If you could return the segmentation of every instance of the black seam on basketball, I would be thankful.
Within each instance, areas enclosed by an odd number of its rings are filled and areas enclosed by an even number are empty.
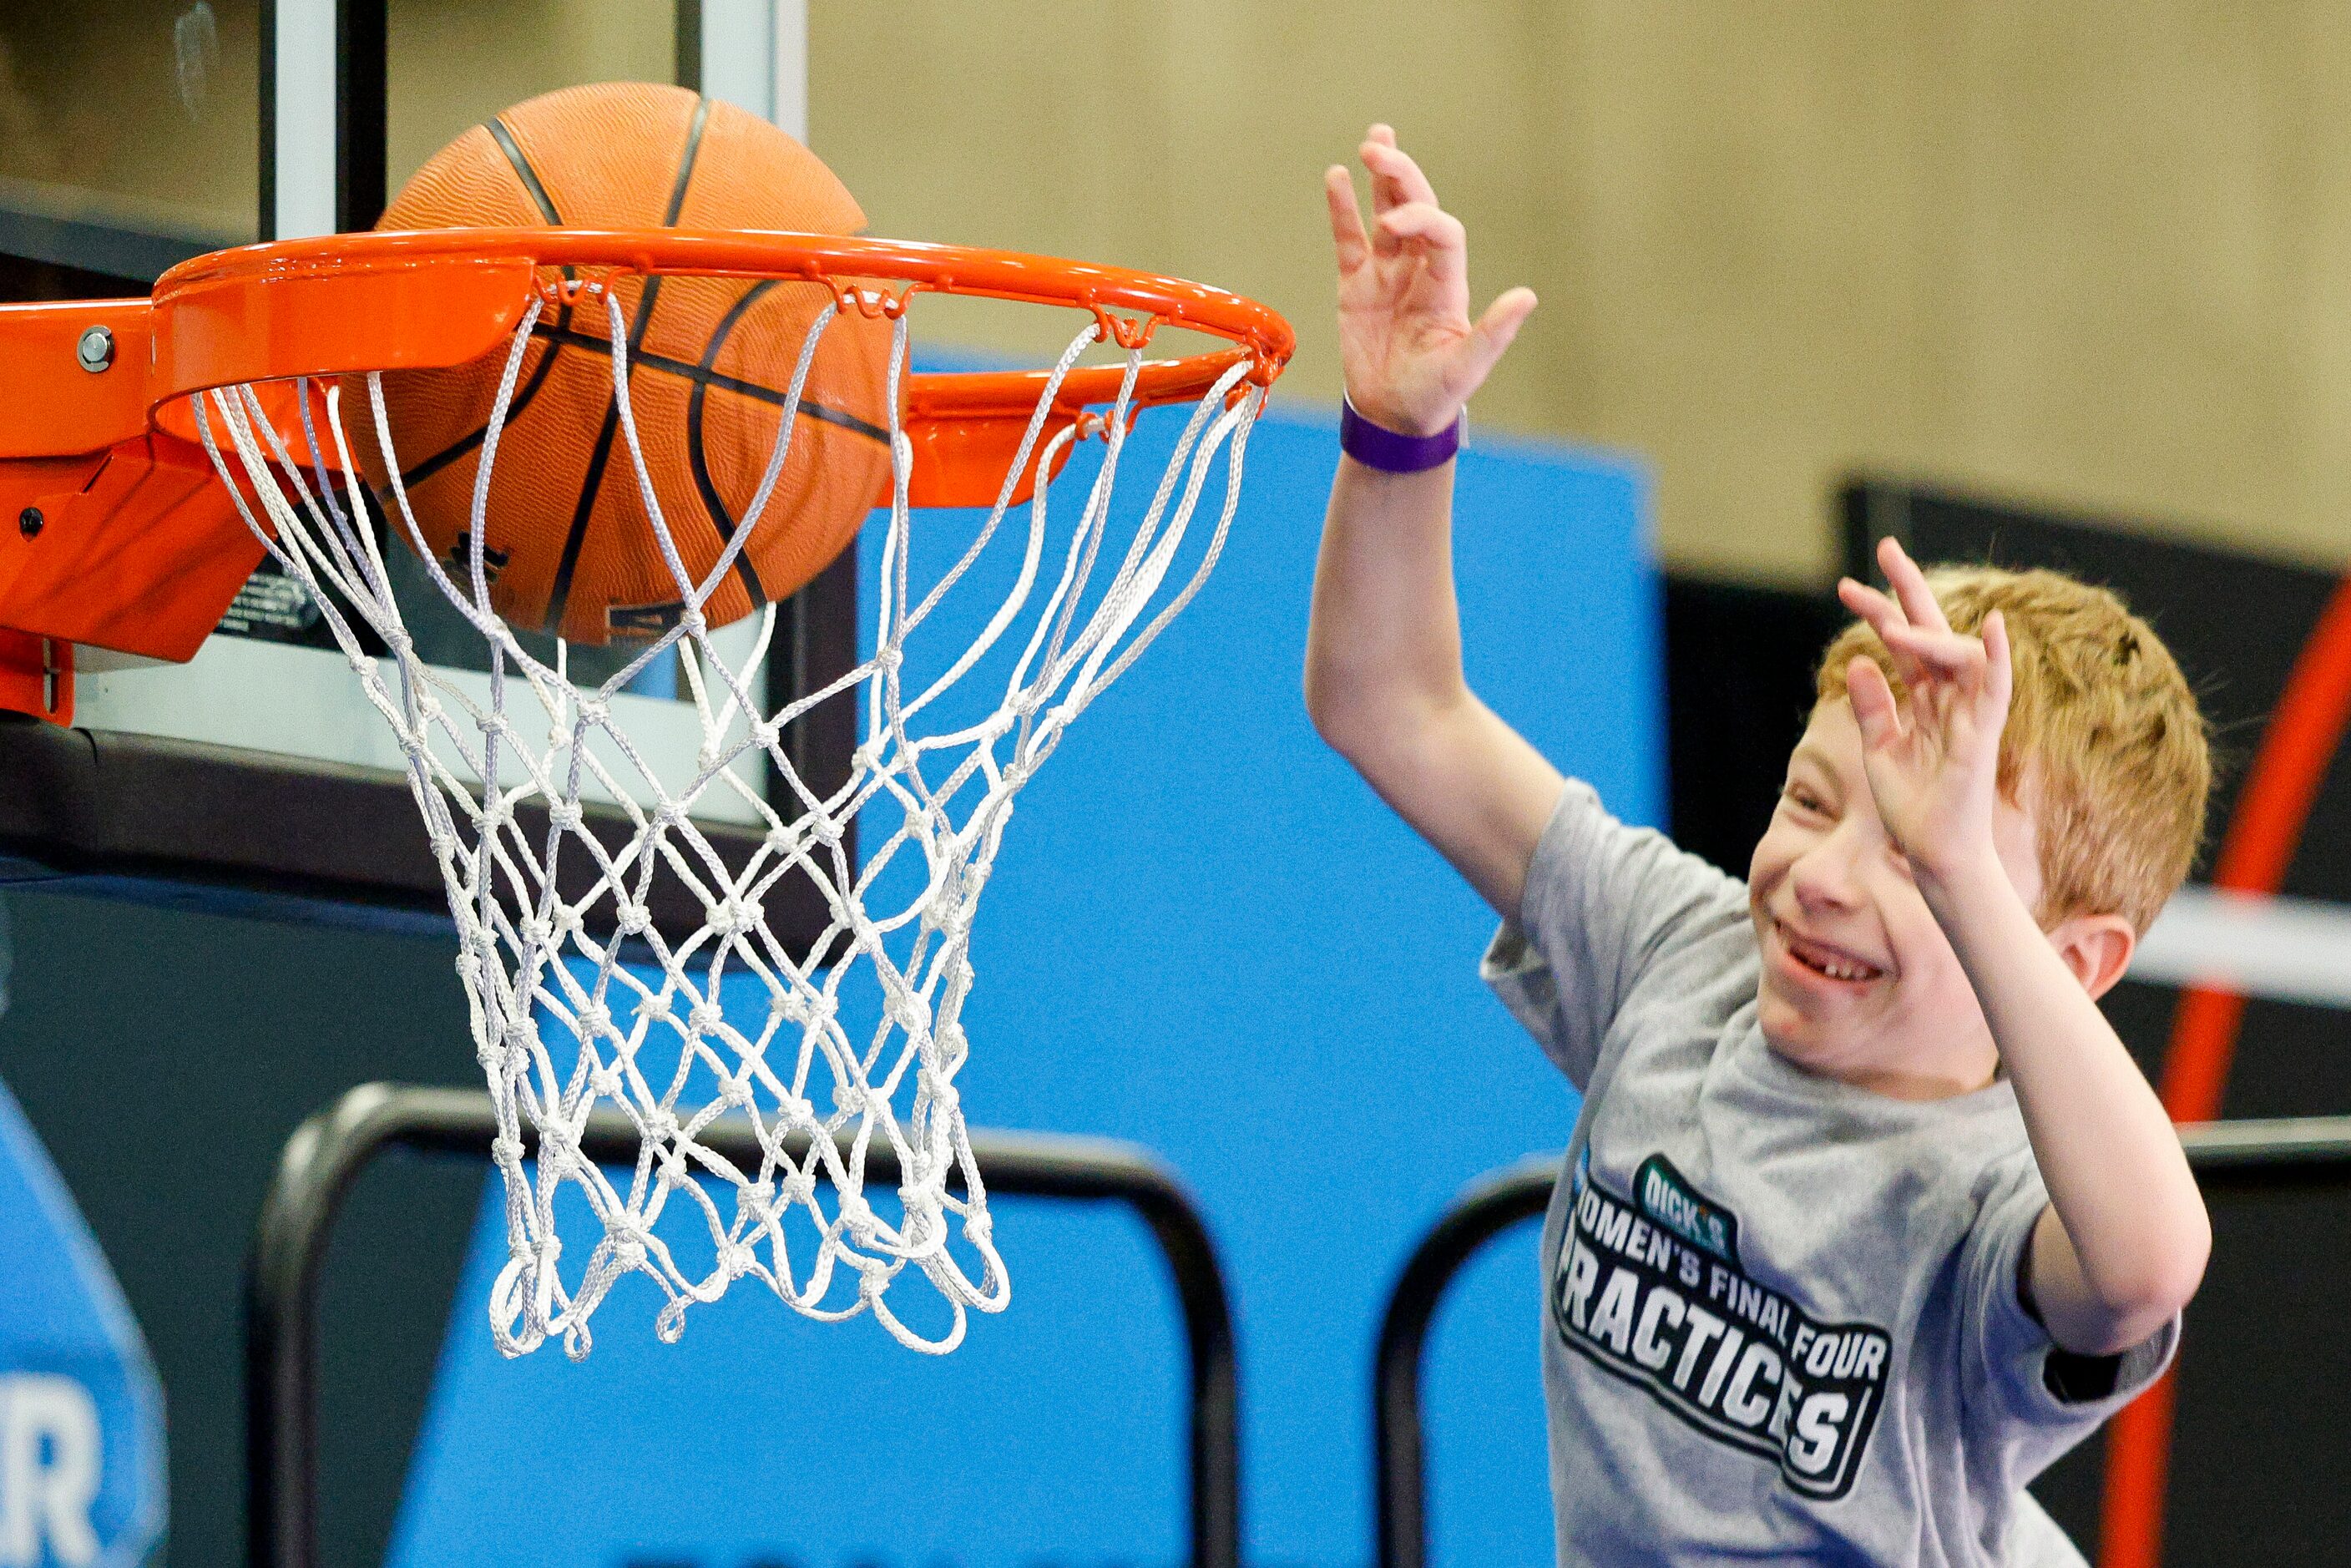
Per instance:
[[[581,552],[620,423],[619,387],[614,387],[552,584],[544,630],[559,636],[578,559]],[[684,199],[706,112],[706,101],[697,99],[696,111],[682,152],[671,198],[671,223]],[[632,365],[650,324],[664,277],[656,273],[645,277],[629,332],[628,350]]]
[[[549,194],[530,162],[502,119],[495,117],[486,122],[486,127],[522,182],[528,193],[538,208],[545,223],[551,226],[562,226],[562,221]]]
[[[720,319],[708,339],[698,368],[705,374],[694,378],[687,411],[687,445],[692,473],[722,549],[731,540],[737,526],[709,473],[704,444],[704,411],[710,382],[706,379],[730,334],[758,298],[776,286],[776,279],[764,279],[746,289]],[[768,596],[752,562],[747,547],[737,559],[737,568],[755,610],[768,602]]]
[[[591,454],[549,596],[542,630],[559,636],[569,589],[589,522],[618,431],[617,405],[609,407]]]
[[[535,329],[533,335],[549,340],[549,346],[509,404],[506,423],[508,428],[520,417],[547,381],[554,363],[565,344],[552,337],[552,330],[568,330],[569,304],[563,307],[555,329]],[[444,468],[474,453],[486,437],[486,423],[402,473],[403,486],[415,487]]]
[[[687,140],[663,222],[664,227],[674,227],[677,225],[689,185],[707,118],[709,107],[708,100],[698,97],[688,133]]]
[[[636,362],[643,368],[683,377],[779,407],[786,402],[786,392],[650,351],[635,355]],[[887,447],[890,439],[887,431],[850,413],[802,397],[800,413],[855,433]],[[534,329],[535,335],[549,337],[569,346],[609,352],[605,340],[570,330],[544,327]]]
[[[549,225],[561,226],[561,218],[527,155],[501,120],[494,118],[484,126],[505,156],[525,191]],[[486,424],[402,472],[403,486],[415,486],[476,450],[486,437]],[[528,408],[549,375],[559,350],[549,348],[513,398],[507,417],[509,424]],[[569,331],[572,307],[568,296],[559,303],[556,329]],[[574,269],[567,266],[561,269],[566,279],[575,277]]]
[[[686,437],[691,470],[722,552],[733,535],[735,524],[710,476],[703,448],[703,412],[707,384],[696,381],[689,396]],[[692,168],[708,115],[708,99],[698,99],[684,162],[667,213],[666,223],[674,227],[680,216]],[[768,280],[749,287],[726,313],[705,350],[703,363],[707,369],[725,336],[753,298],[773,285]],[[768,603],[764,588],[747,550],[737,555],[734,569],[745,587],[751,609],[757,610]]]

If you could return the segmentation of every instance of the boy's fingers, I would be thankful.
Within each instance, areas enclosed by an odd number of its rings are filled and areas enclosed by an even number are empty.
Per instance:
[[[1482,379],[1508,348],[1539,301],[1531,289],[1520,286],[1505,292],[1489,304],[1473,328],[1466,355]]]
[[[1887,649],[1907,684],[1916,674],[1917,664],[1902,634],[1911,630],[1899,606],[1877,590],[1847,578],[1839,583],[1839,598],[1848,610],[1871,627]]]
[[[1386,160],[1393,150],[1393,143],[1369,140],[1359,145],[1358,155],[1369,176],[1372,209],[1374,218],[1411,199],[1396,172]]]
[[[1364,263],[1370,248],[1352,179],[1345,167],[1334,164],[1326,170],[1323,182],[1338,266],[1343,274],[1352,273]]]
[[[1855,656],[1846,667],[1847,696],[1866,747],[1875,750],[1899,737],[1900,727],[1892,691],[1883,671],[1868,657]]]
[[[1981,628],[1986,664],[1986,699],[2003,716],[2011,699],[2013,676],[2011,648],[2002,613],[1996,609],[1986,617]]]
[[[1969,674],[1985,667],[1985,645],[1975,639],[1947,632],[1937,632],[1905,624],[1880,628],[1888,647],[1941,673],[1954,676]]]
[[[1872,586],[1848,577],[1840,580],[1837,590],[1840,601],[1854,614],[1882,632],[1882,623],[1907,624],[1907,621],[1899,606],[1884,593]]]
[[[1377,175],[1394,183],[1403,201],[1438,204],[1433,187],[1416,161],[1395,145],[1392,131],[1387,141],[1367,140],[1360,151],[1367,166]]]
[[[1897,539],[1889,535],[1880,541],[1876,557],[1908,620],[1915,625],[1939,631],[1949,630],[1949,623],[1927,583],[1922,570],[1907,555]]]
[[[1379,214],[1375,227],[1395,241],[1418,240],[1431,277],[1441,282],[1459,282],[1466,278],[1466,231],[1458,219],[1430,204],[1414,201]]]

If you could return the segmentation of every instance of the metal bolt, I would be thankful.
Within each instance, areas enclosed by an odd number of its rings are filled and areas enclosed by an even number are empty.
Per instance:
[[[99,325],[88,328],[79,337],[77,346],[77,358],[82,369],[90,373],[101,373],[110,368],[115,357],[115,342],[113,335],[108,326]]]
[[[19,513],[18,523],[20,534],[28,540],[35,538],[41,532],[45,523],[44,515],[37,507],[26,507]]]

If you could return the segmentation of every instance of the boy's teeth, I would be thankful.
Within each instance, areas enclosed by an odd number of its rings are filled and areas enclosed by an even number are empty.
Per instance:
[[[1863,966],[1844,964],[1823,957],[1817,957],[1809,953],[1799,951],[1796,956],[1807,966],[1830,977],[1844,981],[1862,981],[1871,977],[1872,971]]]

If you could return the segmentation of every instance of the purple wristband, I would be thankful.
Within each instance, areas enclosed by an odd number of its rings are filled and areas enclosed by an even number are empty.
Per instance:
[[[1446,430],[1428,435],[1416,436],[1390,430],[1364,417],[1343,397],[1339,436],[1343,452],[1366,466],[1391,474],[1412,474],[1434,468],[1453,458],[1460,446],[1467,415],[1459,415]]]

